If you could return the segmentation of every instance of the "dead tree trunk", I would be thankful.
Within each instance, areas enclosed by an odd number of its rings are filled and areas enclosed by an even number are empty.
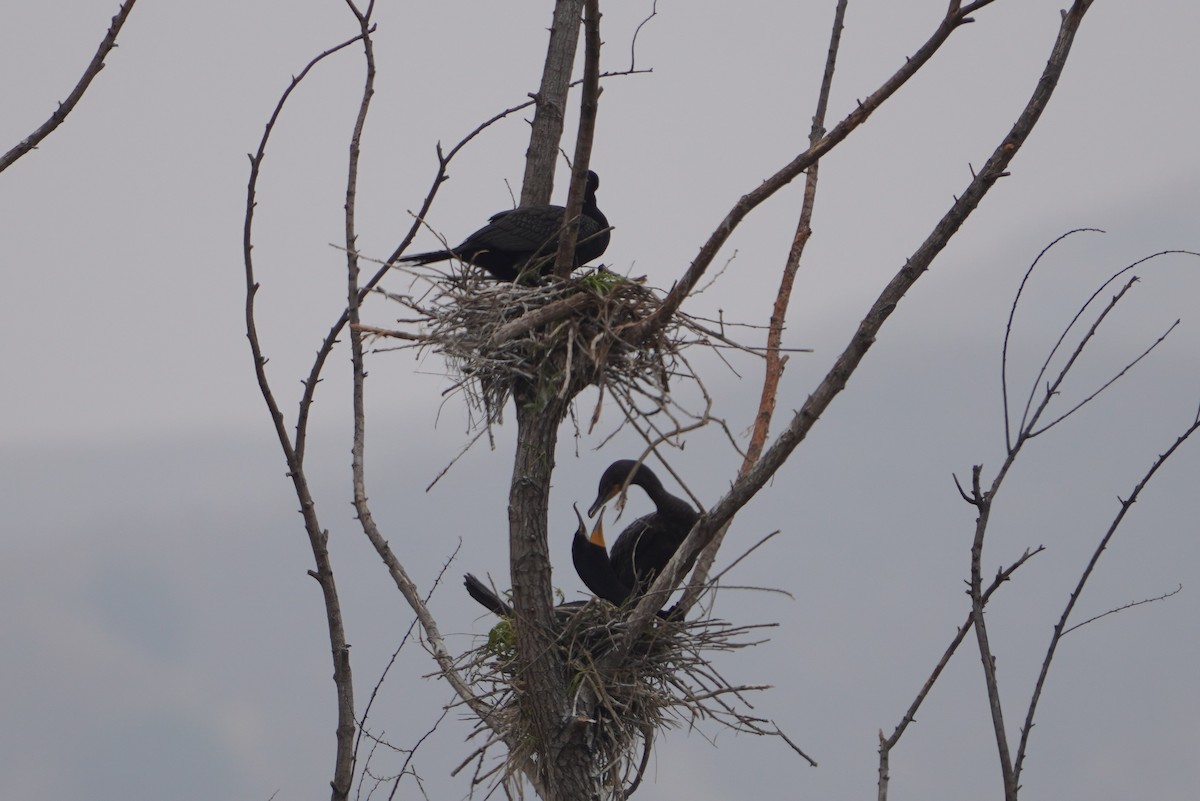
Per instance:
[[[558,395],[544,378],[514,391],[518,432],[509,502],[510,566],[519,659],[518,673],[525,678],[520,698],[521,710],[536,738],[538,781],[545,801],[571,801],[600,798],[600,786],[596,779],[603,771],[595,764],[586,743],[587,723],[572,713],[567,671],[560,651],[556,646],[555,617],[547,521],[549,491],[559,427],[569,400]]]

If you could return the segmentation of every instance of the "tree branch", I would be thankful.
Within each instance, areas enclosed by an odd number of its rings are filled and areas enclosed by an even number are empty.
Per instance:
[[[566,104],[566,96],[576,52],[584,0],[556,0],[541,85],[535,97],[535,111],[526,159],[520,206],[543,205],[549,203],[552,191],[558,148],[562,135]]]
[[[982,577],[982,549],[995,493],[994,489],[985,495],[980,492],[980,479],[981,467],[977,465],[973,471],[973,494],[979,500],[975,534],[972,542],[970,562],[970,579],[971,615],[984,672],[986,689],[997,748],[1000,761],[1006,801],[1016,801],[1017,788],[1003,715],[1003,709],[1000,697],[994,656],[990,646],[989,634],[984,616]]]
[[[633,331],[635,335],[663,326],[691,292],[731,234],[747,215],[843,141],[877,109],[926,64],[957,28],[971,21],[966,11],[957,10],[954,3],[932,35],[905,63],[896,73],[864,100],[826,135],[750,192],[742,196],[710,236],[682,277],[671,289],[660,308]],[[988,1],[971,5],[973,9],[987,5]]]
[[[1062,637],[1069,631],[1066,624],[1087,582],[1091,576],[1101,556],[1132,506],[1139,498],[1141,493],[1165,463],[1200,427],[1200,409],[1191,423],[1163,454],[1159,455],[1134,488],[1128,498],[1120,501],[1120,509],[1094,551],[1054,628],[1026,715],[1021,734],[1013,774],[1013,781],[1018,784],[1026,755],[1029,736],[1032,730],[1034,717],[1052,661]]]
[[[751,437],[739,474],[744,475],[761,455],[775,410],[779,384],[787,359],[782,349],[782,341],[792,289],[804,248],[811,235],[811,220],[815,204],[819,163],[814,163],[807,170],[804,198],[793,240],[787,256],[769,322],[762,390]],[[824,72],[809,137],[810,147],[815,147],[825,133],[825,120],[848,0],[839,0],[836,7]],[[699,597],[729,527],[723,525],[701,553],[681,605],[684,610],[690,609]]]
[[[649,623],[655,612],[654,600],[677,586],[683,572],[714,535],[778,470],[847,383],[902,298],[926,270],[995,183],[1006,174],[1007,166],[1029,137],[1055,90],[1082,18],[1090,4],[1089,0],[1077,0],[1063,20],[1048,62],[1030,100],[1007,135],[930,234],[888,284],[867,313],[841,355],[786,428],[747,473],[735,481],[725,496],[700,519],[637,608],[624,644],[632,643],[632,635]]]
[[[1008,361],[1008,350],[1016,311],[1032,273],[1045,255],[1059,243],[1075,233],[1088,232],[1105,233],[1101,229],[1087,228],[1080,228],[1068,231],[1058,237],[1043,248],[1026,271],[1011,304],[1001,351],[1001,386],[1006,448],[1011,452],[1013,445],[1011,426],[1007,373]],[[1040,373],[1039,379],[1035,380],[1035,384],[1040,381]]]
[[[35,148],[64,121],[81,99],[94,79],[105,66],[105,60],[111,51],[117,47],[116,40],[132,9],[136,0],[125,0],[112,20],[108,30],[82,76],[65,100],[59,103],[58,107],[44,123],[0,158],[0,172],[2,172],[23,156]]]
[[[567,203],[563,218],[563,227],[554,261],[553,274],[564,278],[570,274],[575,265],[574,255],[579,231],[578,220],[582,213],[583,196],[585,191],[598,111],[598,100],[601,90],[599,84],[599,65],[601,41],[599,32],[600,14],[598,0],[585,0],[585,47],[584,72],[578,131]]]
[[[917,712],[950,660],[972,627],[974,620],[974,614],[969,612],[964,623],[960,625],[947,648],[890,737],[884,737],[881,729],[880,736],[878,779],[878,801],[886,801],[890,775],[889,770],[890,752],[899,741],[911,723],[915,722]],[[1010,566],[998,572],[981,598],[985,606],[992,594],[1004,583],[1008,581],[1012,574],[1028,560],[1044,550],[1044,546],[1039,546],[1032,551],[1028,550]]]
[[[350,143],[345,208],[345,227],[348,285],[347,290],[353,382],[352,402],[354,427],[352,450],[353,501],[357,516],[365,534],[386,566],[396,585],[416,615],[424,631],[428,645],[444,677],[462,700],[486,722],[490,708],[477,698],[455,667],[436,622],[412,580],[375,523],[369,504],[365,484],[365,446],[366,438],[365,385],[366,373],[363,357],[363,331],[358,327],[360,303],[365,294],[360,286],[355,223],[357,180],[362,135],[374,90],[375,66],[370,9],[363,15],[347,0],[359,20],[367,70],[362,97]]]
[[[263,353],[256,326],[254,302],[259,286],[255,278],[253,259],[253,224],[257,185],[270,136],[286,102],[298,85],[319,62],[362,38],[357,36],[316,56],[293,79],[278,101],[266,125],[257,152],[249,158],[251,165],[243,232],[243,254],[246,283],[245,322],[259,387],[273,422],[299,502],[316,569],[310,572],[322,588],[334,670],[334,680],[338,702],[337,754],[335,758],[334,797],[347,790],[352,776],[344,773],[345,764],[353,761],[353,696],[349,656],[333,569],[328,549],[328,533],[321,527],[304,469],[302,451],[293,445],[287,430],[284,416],[275,398],[265,371],[267,360]],[[348,733],[344,725],[348,719],[351,724]]]

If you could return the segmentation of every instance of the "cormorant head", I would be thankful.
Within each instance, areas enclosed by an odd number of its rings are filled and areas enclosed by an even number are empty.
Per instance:
[[[644,471],[649,471],[644,465],[639,465],[636,461],[626,459],[614,462],[605,470],[600,480],[596,498],[588,511],[589,517],[594,517],[597,511],[607,502],[618,495],[627,483],[637,484]],[[618,508],[623,507],[624,497],[618,503]]]
[[[583,517],[580,513],[577,505],[573,504],[573,509],[576,515],[578,522],[576,536],[602,548],[606,549],[606,544],[603,533],[603,511],[600,516],[592,530],[589,536]]]

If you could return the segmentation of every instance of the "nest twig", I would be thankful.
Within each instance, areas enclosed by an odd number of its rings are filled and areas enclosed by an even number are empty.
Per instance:
[[[627,621],[623,611],[605,602],[594,600],[584,604],[559,607],[557,641],[573,691],[572,717],[575,725],[586,727],[585,734],[614,798],[626,798],[641,780],[656,731],[682,723],[689,727],[707,719],[738,731],[769,735],[781,735],[770,721],[753,715],[744,695],[767,686],[734,686],[725,681],[707,658],[713,652],[734,650],[760,643],[746,635],[772,624],[738,626],[712,619],[685,621],[662,620],[642,634],[628,654],[619,659],[614,647]],[[532,744],[537,742],[521,714],[518,695],[524,683],[516,673],[514,620],[505,617],[491,631],[486,642],[460,658],[460,666],[472,676],[472,684],[493,709],[488,721],[478,721],[472,736],[484,739],[455,772],[474,764],[473,784],[501,784],[510,797],[521,796],[521,774],[537,769]],[[491,746],[504,742],[506,755],[496,763],[487,758]]]

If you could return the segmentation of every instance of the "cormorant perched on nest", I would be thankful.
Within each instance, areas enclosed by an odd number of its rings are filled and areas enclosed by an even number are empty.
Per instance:
[[[630,586],[621,584],[612,569],[603,538],[603,515],[589,537],[583,518],[576,509],[578,526],[573,538],[572,553],[576,569],[580,577],[593,594],[618,606],[630,595]],[[513,616],[512,606],[498,597],[494,591],[472,574],[466,574],[464,584],[469,595],[490,611],[499,616]],[[558,608],[574,608],[584,605],[584,601],[574,601],[563,604]]]
[[[621,581],[613,568],[603,536],[603,513],[589,537],[585,535],[586,528],[576,508],[579,525],[572,541],[572,557],[574,566],[579,577],[593,594],[617,606],[621,606],[629,597],[632,591],[631,585]]]
[[[517,208],[500,212],[491,217],[488,224],[469,236],[456,248],[416,254],[402,258],[402,262],[426,264],[455,258],[482,268],[501,281],[517,281],[522,273],[536,271],[536,275],[546,275],[552,267],[564,223],[565,208],[557,205],[543,205]],[[603,254],[610,241],[609,222],[597,206],[595,193],[600,183],[596,172],[588,171],[573,267],[579,267]]]
[[[584,520],[576,508],[576,513],[579,523],[573,538],[572,549],[573,563],[580,578],[594,595],[617,606],[621,606],[632,594],[632,587],[620,579],[613,568],[603,537],[603,514],[592,531],[591,536],[587,535]],[[500,617],[510,617],[514,614],[511,605],[502,599],[489,587],[472,574],[467,573],[464,578],[464,585],[469,595],[488,610]],[[577,609],[585,605],[587,601],[572,601],[557,606],[559,610]],[[670,619],[670,614],[660,610],[657,616]]]
[[[626,482],[641,486],[656,505],[656,511],[635,520],[623,531],[612,546],[609,556],[615,579],[636,593],[644,592],[674,554],[700,516],[689,502],[667,492],[651,469],[632,460],[619,460],[610,465],[602,475],[596,499],[589,509],[589,516],[594,516],[597,510],[619,493]]]

